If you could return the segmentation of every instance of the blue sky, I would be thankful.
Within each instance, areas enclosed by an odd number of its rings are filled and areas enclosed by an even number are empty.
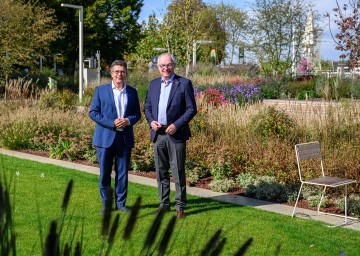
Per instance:
[[[324,18],[320,25],[324,30],[322,44],[322,59],[327,60],[339,60],[338,56],[342,53],[335,50],[335,44],[331,38],[328,26],[328,21]],[[172,1],[170,0],[143,0],[144,5],[140,16],[140,20],[146,20],[151,13],[155,13],[158,18],[162,17],[166,13],[166,9],[167,5]],[[316,10],[322,15],[328,12],[333,15],[332,9],[336,7],[336,0],[313,0],[314,8]],[[203,0],[204,3],[209,4],[217,4],[222,1],[225,3],[229,3],[243,10],[249,9],[256,0]],[[336,32],[336,27],[332,21],[331,25],[333,33]],[[348,0],[338,0],[341,7],[343,3],[348,3]]]

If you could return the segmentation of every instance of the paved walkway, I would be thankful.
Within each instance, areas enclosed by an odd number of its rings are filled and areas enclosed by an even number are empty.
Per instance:
[[[269,202],[245,197],[223,193],[215,192],[209,190],[192,187],[187,187],[187,193],[196,196],[238,205],[250,206],[259,209],[273,212],[285,215],[291,215],[294,207]],[[89,173],[98,175],[100,170],[96,167],[83,165],[66,161],[58,160],[19,152],[15,151],[0,149],[0,154],[26,159],[34,161],[56,165]],[[343,218],[324,214],[320,214],[315,211],[299,208],[297,208],[297,216],[300,217],[324,222],[328,225],[337,225],[343,223]],[[132,182],[155,187],[157,186],[156,180],[154,179],[129,174],[129,181]],[[347,220],[349,221],[344,227],[360,231],[360,220]],[[174,184],[171,184],[171,189],[175,190]]]

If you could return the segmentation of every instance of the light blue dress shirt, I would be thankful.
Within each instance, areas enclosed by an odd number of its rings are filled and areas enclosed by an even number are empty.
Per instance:
[[[167,120],[167,114],[166,116],[168,101],[169,97],[171,89],[171,88],[175,74],[174,73],[166,84],[162,78],[161,83],[161,88],[159,101],[158,110],[158,122],[162,125],[168,125]]]

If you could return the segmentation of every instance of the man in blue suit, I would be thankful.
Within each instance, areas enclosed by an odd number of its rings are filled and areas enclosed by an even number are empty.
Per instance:
[[[185,171],[186,149],[186,142],[191,136],[189,127],[189,123],[196,114],[197,110],[192,82],[188,79],[176,75],[174,71],[175,67],[175,62],[172,54],[164,53],[158,57],[158,67],[161,77],[151,81],[148,91],[145,106],[145,114],[147,121],[150,126],[151,140],[154,144],[154,155],[160,203],[157,213],[170,210],[170,181],[169,168],[171,167],[173,177],[175,181],[176,194],[175,199],[175,206],[178,218],[181,219],[185,216],[184,210],[186,205],[186,186]]]
[[[127,68],[127,64],[125,61],[117,60],[112,63],[110,70],[113,82],[96,87],[89,113],[90,118],[96,122],[95,130],[92,142],[96,149],[100,170],[100,179],[99,184],[100,194],[102,201],[102,208],[101,213],[104,213],[106,206],[113,204],[109,200],[109,193],[111,186],[111,175],[113,164],[115,164],[115,200],[116,208],[122,212],[130,213],[130,209],[125,206],[126,202],[128,187],[128,170],[130,161],[131,151],[134,146],[134,136],[133,125],[137,123],[141,116],[138,94],[136,89],[126,84]]]

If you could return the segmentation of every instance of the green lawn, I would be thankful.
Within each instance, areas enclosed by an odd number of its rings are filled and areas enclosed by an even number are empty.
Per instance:
[[[186,210],[187,217],[182,220],[177,220],[175,226],[168,249],[167,255],[200,255],[206,244],[218,229],[222,229],[221,238],[227,238],[221,255],[234,255],[238,250],[249,238],[253,238],[253,242],[245,255],[274,255],[279,249],[279,255],[338,255],[340,250],[344,249],[346,255],[360,255],[360,232],[343,228],[328,228],[323,223],[291,217],[247,207],[238,206],[200,198],[193,196],[188,196],[188,206]],[[98,255],[102,240],[100,234],[102,222],[102,216],[98,214],[101,206],[98,190],[98,176],[56,166],[0,155],[0,162],[1,180],[4,172],[7,180],[11,185],[11,197],[14,208],[14,219],[17,238],[17,255],[41,255],[41,240],[44,242],[51,220],[59,220],[64,192],[70,179],[74,181],[73,191],[65,221],[65,225],[61,240],[68,242],[76,227],[76,241],[80,241],[82,225],[83,225],[83,255]],[[120,212],[120,226],[115,239],[112,255],[140,255],[149,230],[155,218],[153,213],[158,207],[157,188],[131,183],[129,187],[128,206],[133,205],[138,197],[142,197],[142,206],[130,240],[124,241],[122,235],[129,216]],[[175,214],[174,210],[166,214],[160,228],[165,229],[167,224]],[[155,241],[160,241],[160,234]]]

